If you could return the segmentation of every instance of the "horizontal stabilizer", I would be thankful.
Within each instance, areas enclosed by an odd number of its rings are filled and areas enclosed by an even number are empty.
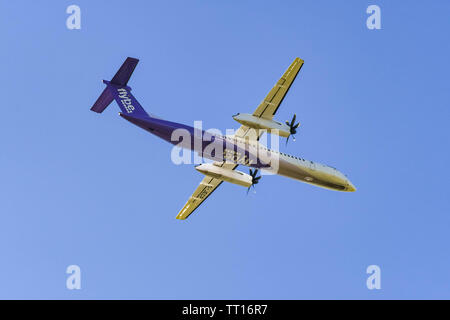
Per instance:
[[[113,101],[114,97],[110,90],[106,87],[104,90],[97,100],[91,108],[91,110],[98,113],[102,113],[109,105],[112,101]]]

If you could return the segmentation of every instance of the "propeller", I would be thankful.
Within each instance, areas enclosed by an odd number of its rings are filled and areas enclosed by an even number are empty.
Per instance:
[[[249,173],[252,178],[252,184],[249,188],[248,186],[247,195],[251,187],[255,188],[255,186],[259,181],[261,177],[262,176],[256,176],[258,172],[258,168],[257,170],[256,168],[254,172],[252,169],[249,169]]]
[[[293,137],[294,142],[295,140],[295,135],[294,137],[293,135],[297,133],[297,128],[299,127],[300,123],[295,124],[296,119],[296,115],[295,113],[291,121],[292,122],[287,121],[285,122],[288,127],[289,125],[290,130],[290,134],[287,138],[286,142],[286,146],[289,139],[290,135],[292,135]]]

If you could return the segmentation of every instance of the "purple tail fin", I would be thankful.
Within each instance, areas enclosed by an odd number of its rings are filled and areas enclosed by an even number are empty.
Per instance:
[[[134,58],[128,57],[114,76],[110,81],[102,80],[107,86],[92,107],[91,110],[98,113],[102,113],[110,104],[115,99],[119,105],[123,113],[139,117],[148,117],[148,115],[139,103],[131,93],[131,88],[127,86],[127,84],[139,60]]]
[[[116,85],[111,82],[103,80],[103,81],[107,86],[107,88],[114,98],[118,104],[123,114],[129,115],[138,118],[149,118],[148,113],[144,110],[140,104],[136,99],[131,93],[131,88],[127,86],[120,86]]]

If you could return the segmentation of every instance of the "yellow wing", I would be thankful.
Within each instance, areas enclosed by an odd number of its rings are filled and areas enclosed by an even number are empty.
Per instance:
[[[278,81],[265,98],[260,104],[252,115],[271,120],[282,102],[288,91],[294,81],[304,62],[301,58],[296,58],[289,67],[283,75]]]
[[[211,177],[205,176],[197,188],[188,200],[182,209],[175,218],[182,220],[186,219],[201,203],[209,197],[209,195],[224,181]],[[224,162],[221,166],[226,168],[230,170],[234,170],[238,165],[236,164]]]
[[[304,60],[296,57],[289,67],[257,108],[253,114],[255,116],[271,120],[275,114],[304,63]],[[249,139],[259,139],[263,132],[258,130],[250,130],[249,127],[242,125],[237,131],[235,135],[239,137],[246,137],[250,135],[254,135]]]
[[[301,58],[296,58],[268,94],[252,115],[271,120],[278,109],[289,89],[294,81],[304,62]],[[197,188],[188,200],[176,218],[183,220],[187,218],[201,203],[209,197],[212,193],[223,181],[218,179],[205,176]],[[243,125],[236,131],[235,135],[242,138],[248,137],[252,139],[258,140],[264,131],[252,130],[248,127]],[[234,170],[238,165],[233,163],[224,162],[220,165],[230,170]]]

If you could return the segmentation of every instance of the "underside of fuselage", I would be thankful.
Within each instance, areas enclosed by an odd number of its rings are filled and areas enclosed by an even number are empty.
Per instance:
[[[334,168],[297,157],[292,156],[268,149],[256,141],[246,143],[233,137],[217,135],[188,126],[182,124],[154,118],[135,118],[121,113],[120,115],[127,120],[140,127],[172,144],[198,153],[200,157],[215,161],[234,163],[253,168],[264,169],[270,172],[324,188],[340,191],[354,191],[357,189],[353,185],[344,175]]]

